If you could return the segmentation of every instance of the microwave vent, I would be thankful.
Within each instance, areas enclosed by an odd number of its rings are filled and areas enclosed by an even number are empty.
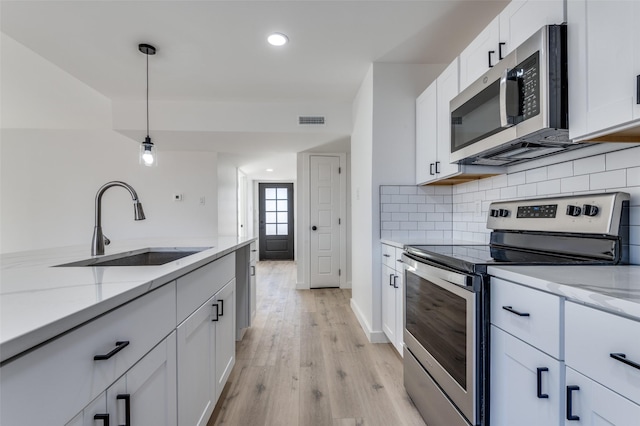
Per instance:
[[[323,116],[299,116],[298,119],[298,124],[301,125],[325,125],[325,117]]]

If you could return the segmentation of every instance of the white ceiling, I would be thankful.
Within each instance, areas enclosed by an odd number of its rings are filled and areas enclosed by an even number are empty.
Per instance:
[[[145,95],[145,56],[136,49],[139,43],[149,43],[157,47],[157,54],[149,59],[151,100],[218,102],[227,100],[237,102],[351,102],[372,62],[447,64],[506,4],[508,0],[340,1],[329,0],[317,1],[145,1],[3,1],[1,5],[0,24],[3,32],[113,100],[138,100]],[[237,137],[233,157],[243,167],[250,168],[250,157],[270,153],[269,144],[255,141],[273,140],[277,135],[244,134]],[[290,154],[336,141],[335,133],[323,140],[315,134],[283,137],[283,144],[289,139],[316,138],[305,144],[291,143]],[[266,36],[275,31],[287,34],[291,42],[284,47],[278,48],[266,44]],[[243,158],[243,143],[251,155]],[[195,145],[191,149],[214,149]],[[197,139],[216,141],[214,137]],[[256,150],[257,144],[265,151]]]

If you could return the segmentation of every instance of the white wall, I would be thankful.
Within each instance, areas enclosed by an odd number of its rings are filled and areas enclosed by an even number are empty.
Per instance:
[[[111,130],[111,107],[110,100],[7,36],[2,35],[2,67],[1,84],[2,124],[0,147],[1,204],[0,209],[0,252],[9,252],[69,245],[85,244],[89,253],[94,217],[94,198],[98,188],[109,180],[123,180],[135,188],[143,204],[147,220],[134,222],[130,197],[124,189],[112,188],[103,196],[103,225],[105,234],[114,241],[121,239],[174,236],[213,236],[217,234],[217,175],[216,170],[217,154],[209,152],[172,152],[160,150],[159,167],[146,169],[138,164],[138,143]],[[183,202],[174,202],[172,195],[177,192],[183,193]],[[203,206],[198,203],[201,195],[212,201]]]
[[[218,159],[217,171],[218,177],[218,192],[217,196],[218,210],[218,231],[220,236],[236,236],[238,228],[238,205],[237,180],[238,178],[237,169],[233,163],[227,160],[224,154],[219,154]]]
[[[407,184],[415,182],[415,99],[441,72],[445,65],[423,65],[374,63],[365,78],[354,103],[354,125],[352,133],[352,239],[358,243],[353,253],[352,308],[371,341],[384,341],[381,316],[380,250],[380,209],[379,184]]]

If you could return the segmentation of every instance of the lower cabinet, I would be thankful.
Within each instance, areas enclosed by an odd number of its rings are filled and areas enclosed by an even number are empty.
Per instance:
[[[404,288],[404,270],[402,264],[402,249],[396,248],[390,245],[382,244],[382,250],[383,254],[382,259],[381,282],[382,312],[382,328],[386,336],[400,354],[403,355],[403,340],[404,318],[403,302]]]
[[[68,422],[64,426],[93,426],[100,425],[99,420],[105,425],[110,425],[110,417],[106,412],[106,392],[104,392],[91,402],[81,411]]]
[[[212,413],[218,398],[235,362],[235,279],[233,279],[177,327],[178,400],[178,425],[206,425]]]
[[[517,425],[521,426],[560,425],[564,395],[562,389],[563,363],[557,360],[493,325],[491,325],[491,425]]]

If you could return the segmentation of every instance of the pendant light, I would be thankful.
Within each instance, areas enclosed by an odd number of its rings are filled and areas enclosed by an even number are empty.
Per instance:
[[[157,166],[157,150],[151,140],[149,133],[149,55],[155,55],[156,51],[154,46],[147,44],[139,44],[138,48],[140,52],[144,53],[146,56],[146,122],[147,134],[145,140],[141,143],[140,150],[140,156],[139,160],[141,164],[149,167],[153,166]]]

